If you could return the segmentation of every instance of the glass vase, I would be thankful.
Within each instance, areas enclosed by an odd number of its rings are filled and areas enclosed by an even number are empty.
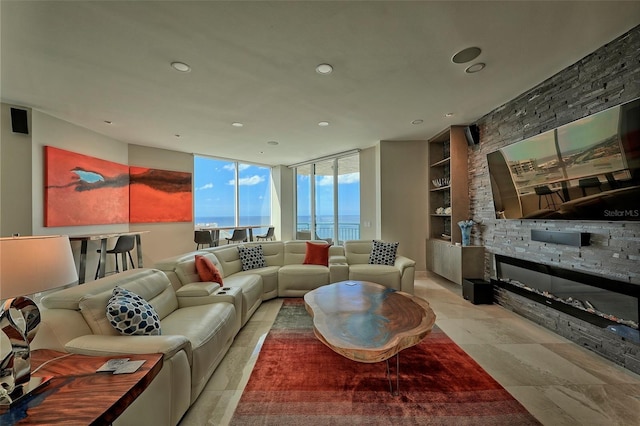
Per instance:
[[[462,246],[469,246],[470,244],[471,231],[471,227],[467,226],[461,226]]]

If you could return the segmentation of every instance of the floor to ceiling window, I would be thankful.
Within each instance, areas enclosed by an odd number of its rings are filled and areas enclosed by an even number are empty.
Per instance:
[[[242,163],[235,161],[198,156],[194,156],[194,201],[195,223],[196,227],[209,226],[213,227],[218,226],[265,225],[265,229],[257,232],[266,231],[267,226],[271,224],[271,198],[270,191],[271,169],[266,166]]]
[[[340,244],[346,240],[360,239],[360,208],[359,153],[345,155],[333,157],[294,166],[296,179],[296,239],[325,239]]]

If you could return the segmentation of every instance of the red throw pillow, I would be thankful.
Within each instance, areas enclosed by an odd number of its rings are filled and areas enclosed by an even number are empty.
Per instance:
[[[223,280],[221,274],[211,260],[201,255],[195,255],[195,264],[200,280],[204,282],[216,282],[223,286]]]
[[[331,244],[321,244],[306,242],[306,251],[305,258],[303,264],[310,264],[328,266],[329,250]]]

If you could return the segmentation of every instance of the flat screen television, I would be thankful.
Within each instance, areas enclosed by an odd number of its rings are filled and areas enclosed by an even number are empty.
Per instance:
[[[554,129],[506,146],[487,155],[492,194],[497,218],[518,219],[596,220],[613,221],[640,221],[640,98],[583,118]]]

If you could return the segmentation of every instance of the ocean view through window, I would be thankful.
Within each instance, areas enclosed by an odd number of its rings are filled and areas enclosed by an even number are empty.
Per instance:
[[[297,239],[324,239],[340,245],[346,240],[360,239],[360,192],[359,153],[331,158],[327,158],[306,164],[302,164],[295,167],[296,199],[296,223]]]
[[[263,233],[271,223],[271,168],[266,166],[242,163],[235,161],[206,157],[194,156],[194,211],[195,227],[226,227],[246,225],[264,225],[264,227],[253,231],[259,234]],[[232,231],[221,231],[221,237],[228,237]]]

